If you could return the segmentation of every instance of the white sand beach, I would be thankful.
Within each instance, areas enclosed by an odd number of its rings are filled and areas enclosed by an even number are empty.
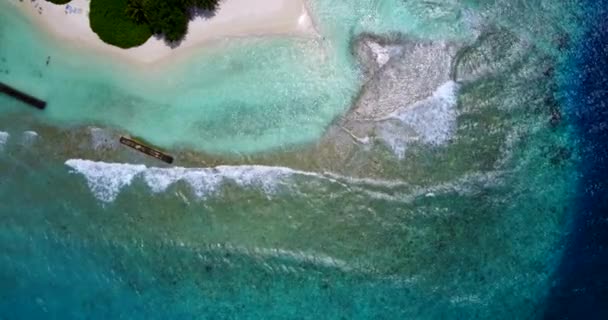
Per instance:
[[[63,41],[68,41],[67,45],[77,48],[93,50],[98,52],[111,54],[119,58],[124,58],[136,63],[147,64],[160,61],[176,55],[185,53],[190,49],[202,46],[214,40],[232,37],[276,35],[302,36],[306,37],[315,36],[316,32],[306,7],[305,0],[223,0],[217,13],[211,18],[196,18],[190,22],[188,33],[178,47],[174,48],[167,46],[163,40],[152,37],[145,43],[139,47],[128,49],[122,49],[103,43],[90,28],[88,16],[90,0],[74,0],[66,5],[56,5],[44,0],[25,1],[9,0],[44,30]]]

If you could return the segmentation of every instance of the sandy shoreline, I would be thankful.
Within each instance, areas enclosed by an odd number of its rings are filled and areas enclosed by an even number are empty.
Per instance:
[[[88,16],[90,0],[73,0],[67,5],[56,5],[44,0],[25,1],[9,0],[42,29],[63,41],[68,45],[77,49],[92,50],[98,53],[107,54],[133,62],[141,64],[148,64],[161,61],[174,56],[184,54],[193,49],[198,48],[213,41],[233,37],[276,35],[281,35],[311,37],[317,34],[307,10],[305,0],[224,0],[215,16],[209,19],[199,18],[190,21],[188,33],[185,38],[178,47],[173,49],[166,45],[164,41],[153,37],[139,47],[128,49],[122,49],[103,43],[90,28]]]

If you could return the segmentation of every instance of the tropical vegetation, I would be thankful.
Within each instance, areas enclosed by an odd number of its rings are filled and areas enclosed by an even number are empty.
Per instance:
[[[123,48],[137,47],[145,42],[154,34],[164,38],[167,42],[176,43],[183,39],[187,32],[189,20],[199,12],[212,12],[218,9],[219,0],[91,0],[89,17],[92,30],[105,42]],[[56,3],[64,3],[66,0],[46,0]]]

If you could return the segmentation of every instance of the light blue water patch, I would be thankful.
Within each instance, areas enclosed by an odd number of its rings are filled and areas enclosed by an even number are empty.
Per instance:
[[[401,33],[416,37],[440,39],[467,39],[471,37],[474,31],[471,27],[472,22],[465,15],[467,4],[457,1],[434,2],[416,1],[384,0],[377,1],[361,0],[344,1],[314,0],[309,3],[314,17],[322,34],[335,38],[348,39],[354,35],[364,32],[380,34],[393,33]]]
[[[119,128],[164,147],[187,147],[214,153],[256,152],[312,142],[320,137],[329,123],[350,106],[361,84],[356,64],[349,50],[353,37],[363,32],[384,34],[398,32],[412,37],[472,41],[484,25],[504,25],[520,32],[530,41],[546,46],[561,30],[553,24],[542,24],[568,11],[572,5],[568,3],[549,7],[539,2],[515,7],[509,3],[497,2],[492,5],[476,1],[452,1],[444,3],[357,0],[340,2],[316,0],[308,3],[321,37],[313,39],[277,38],[227,40],[213,47],[200,49],[190,57],[161,66],[138,68],[102,56],[64,48],[64,44],[37,28],[11,5],[6,2],[0,3],[0,81],[6,82],[49,101],[49,109],[39,117],[58,125],[69,126],[95,123]],[[540,22],[524,28],[520,27],[522,18]],[[0,112],[12,112],[11,108],[1,107]]]
[[[0,49],[0,80],[48,100],[48,108],[40,117],[59,125],[69,126],[93,123],[121,128],[165,147],[189,147],[216,153],[237,152],[253,152],[312,141],[320,137],[328,123],[337,115],[347,109],[356,92],[357,72],[351,63],[336,61],[345,57],[338,57],[328,44],[319,39],[287,38],[274,38],[224,41],[213,48],[200,51],[185,59],[162,66],[139,68],[112,61],[108,58],[62,48],[62,43],[36,28],[11,5],[2,2],[0,25],[1,44]],[[0,112],[12,112],[10,108],[3,107]]]

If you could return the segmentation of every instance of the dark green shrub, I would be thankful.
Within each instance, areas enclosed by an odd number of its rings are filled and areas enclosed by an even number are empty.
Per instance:
[[[104,42],[123,48],[128,48],[138,46],[146,42],[152,34],[150,27],[147,23],[139,23],[127,15],[127,0],[92,0],[90,6],[90,12],[89,16],[91,28]]]
[[[156,34],[162,34],[166,40],[171,42],[181,40],[187,32],[189,18],[187,14],[187,8],[183,7],[183,0],[143,0],[144,5],[145,15],[152,32]]]
[[[147,24],[148,20],[145,13],[145,9],[144,5],[143,0],[128,0],[127,5],[126,12],[125,10],[126,15],[134,21],[139,24]]]
[[[123,48],[137,47],[147,41],[152,34],[162,35],[168,42],[175,42],[183,39],[187,32],[191,9],[196,9],[210,11],[216,11],[220,0],[91,0],[89,17],[92,30],[105,42]],[[72,0],[46,0],[59,4],[65,4]]]

